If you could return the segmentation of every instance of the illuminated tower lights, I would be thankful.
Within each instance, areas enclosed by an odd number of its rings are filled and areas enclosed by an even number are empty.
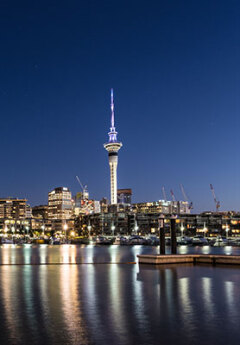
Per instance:
[[[118,156],[118,152],[121,147],[122,147],[122,143],[117,141],[117,133],[114,126],[114,106],[113,93],[113,89],[111,89],[111,123],[110,132],[107,134],[109,135],[109,139],[108,143],[104,144],[104,148],[108,151],[109,164],[110,168],[110,182],[111,200],[111,204],[117,204],[117,174]]]

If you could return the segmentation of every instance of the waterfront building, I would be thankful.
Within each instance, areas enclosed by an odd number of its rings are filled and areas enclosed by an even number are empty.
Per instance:
[[[175,214],[190,214],[191,209],[190,211],[189,203],[186,201],[172,201],[158,200],[160,201],[152,202],[136,203],[132,204],[132,208],[133,212],[138,213],[147,213],[145,214],[152,213]]]
[[[131,205],[132,191],[132,189],[118,189],[117,192],[117,201],[118,203]]]
[[[84,187],[84,192],[78,192],[74,197],[74,215],[77,216],[81,214],[87,214],[96,213],[100,213],[100,202],[96,200],[90,199],[89,198],[89,193],[85,191],[87,190]]]
[[[48,217],[52,224],[52,230],[55,231],[61,231],[69,229],[67,224],[67,220],[71,219],[73,216],[73,204],[72,195],[69,189],[65,187],[60,187],[56,188],[52,191],[48,193]]]
[[[108,133],[109,137],[109,139],[108,143],[104,144],[104,148],[107,150],[108,154],[109,163],[110,169],[110,188],[111,200],[111,204],[117,204],[117,174],[118,156],[118,152],[122,146],[122,143],[117,140],[117,133],[115,128],[114,117],[114,106],[113,93],[113,89],[111,89],[111,123],[110,132]]]
[[[74,215],[77,216],[81,214],[85,214],[100,213],[100,202],[95,200],[88,199],[86,200],[82,199],[81,201],[74,205]]]
[[[56,188],[52,191],[48,193],[48,218],[51,219],[58,219],[62,220],[69,219],[72,217],[73,211],[73,206],[72,195],[69,189],[65,187],[59,187],[57,188]]]
[[[48,217],[48,205],[38,205],[40,206],[36,206],[32,207],[32,216],[38,218],[46,219],[47,221]]]
[[[14,220],[28,218],[29,212],[29,205],[27,205],[27,199],[9,198],[1,198],[0,201],[0,218],[9,219],[16,219]]]
[[[106,213],[108,212],[108,208],[109,202],[107,198],[102,198],[100,201],[100,212],[102,213]]]

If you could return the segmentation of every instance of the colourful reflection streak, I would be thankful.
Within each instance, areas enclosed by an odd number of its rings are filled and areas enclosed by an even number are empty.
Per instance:
[[[148,329],[149,325],[148,324],[145,307],[144,300],[145,302],[143,290],[144,285],[141,281],[137,281],[135,277],[137,276],[137,265],[133,265],[132,274],[132,278],[134,297],[134,306],[136,321],[138,325],[139,325],[143,332],[143,337],[144,335],[144,330]]]
[[[108,277],[108,282],[110,290],[110,298],[111,312],[112,320],[111,327],[116,333],[117,337],[120,341],[120,343],[124,343],[124,341],[125,335],[120,331],[119,330],[127,329],[126,318],[125,319],[123,310],[124,306],[123,300],[124,301],[123,291],[124,283],[120,280],[121,276],[119,271],[119,267],[117,264],[114,264],[110,265],[110,271]]]
[[[91,244],[87,246],[87,258],[86,262],[89,263],[93,263],[93,255],[95,246]]]
[[[72,245],[71,248],[71,263],[76,263],[76,256],[77,250],[76,245]]]
[[[47,254],[47,245],[45,244],[41,244],[39,250],[40,248],[40,262],[41,264],[45,264],[47,262],[46,258]]]
[[[194,327],[192,322],[193,318],[193,309],[191,300],[190,295],[190,282],[189,278],[183,277],[185,278],[180,278],[178,283],[179,285],[179,294],[181,306],[181,310],[183,310],[184,311],[181,316],[184,323],[184,327],[189,330],[189,331],[193,331]],[[188,336],[188,334],[185,335]]]
[[[18,284],[16,270],[11,267],[7,266],[5,267],[1,267],[1,277],[0,281],[2,293],[2,301],[3,307],[6,317],[6,321],[7,327],[11,336],[11,340],[18,338],[21,333],[20,331],[19,318],[16,317],[17,315],[16,311],[19,309],[18,304],[19,300],[17,294],[17,288]]]
[[[65,264],[74,263],[76,263],[76,253],[77,251],[76,246],[72,245],[69,245],[68,244],[61,246],[60,249],[61,250],[62,258],[61,262]]]
[[[67,330],[69,343],[76,344],[76,340],[78,344],[86,344],[85,325],[81,313],[81,307],[78,294],[79,284],[78,280],[79,278],[78,266],[76,265],[71,266],[67,265],[60,266],[60,294],[62,310],[64,315],[63,319],[66,324],[65,329]],[[79,328],[79,332],[77,332],[77,339],[75,338],[76,334],[76,324]]]
[[[23,296],[25,304],[26,315],[27,319],[27,323],[30,327],[31,331],[35,333],[37,331],[35,327],[36,323],[36,313],[34,309],[34,298],[33,277],[33,273],[32,266],[30,265],[28,266],[24,266],[23,269],[23,284],[24,292]]]
[[[27,245],[29,246],[24,246],[24,263],[26,264],[30,264],[31,262],[31,255],[32,249],[31,245]]]
[[[11,263],[10,260],[9,249],[8,245],[3,245],[0,252],[1,252],[1,260],[2,264],[9,265]]]
[[[42,303],[41,305],[44,317],[42,322],[46,323],[46,320],[52,319],[50,317],[50,303],[49,296],[51,296],[49,292],[50,292],[48,286],[48,279],[49,267],[45,265],[41,265],[40,267],[39,265],[39,283],[40,299]],[[48,336],[52,338],[50,342],[50,343],[54,344],[54,339],[52,335],[52,332],[48,331]],[[47,323],[46,328],[49,329],[50,328],[48,324]],[[56,289],[56,284],[55,287]]]
[[[69,257],[70,245],[69,245],[65,244],[67,245],[62,245],[60,248],[62,257],[62,261],[61,262],[65,264],[71,263],[70,262]]]
[[[224,284],[224,288],[226,297],[226,301],[229,315],[228,316],[228,320],[232,320],[230,321],[234,323],[236,322],[237,326],[239,321],[237,317],[238,313],[237,309],[238,305],[234,297],[235,296],[238,294],[238,288],[237,286],[237,291],[234,291],[234,282],[230,281],[225,281]]]
[[[202,280],[202,289],[203,291],[202,296],[204,296],[203,300],[204,306],[207,312],[206,315],[205,319],[209,322],[213,319],[215,315],[213,299],[212,292],[213,294],[212,279],[213,278],[203,277]]]

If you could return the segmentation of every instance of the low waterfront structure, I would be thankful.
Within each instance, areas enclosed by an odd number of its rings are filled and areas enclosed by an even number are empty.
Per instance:
[[[138,213],[142,213],[146,214],[151,213],[175,214],[190,214],[191,210],[190,205],[188,201],[172,201],[158,200],[160,201],[150,202],[136,203],[132,204],[132,208],[133,212]]]

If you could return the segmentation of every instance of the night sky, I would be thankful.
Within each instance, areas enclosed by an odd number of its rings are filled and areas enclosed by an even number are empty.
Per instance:
[[[221,210],[240,210],[240,121],[239,117],[240,107],[240,1],[203,0],[109,1],[74,0],[66,1],[21,1],[1,0],[0,5],[0,84],[1,150],[0,197],[26,197],[32,206],[47,203],[47,192],[58,186],[68,186],[74,194],[80,189],[74,175],[78,175],[83,183],[88,185],[90,197],[100,200],[103,196],[109,198],[109,170],[107,154],[103,147],[108,138],[110,123],[110,89],[114,87],[116,129],[123,146],[119,153],[118,188],[133,188],[133,202],[152,201],[162,199],[161,189],[164,184],[169,200],[171,188],[178,199],[182,199],[179,183],[183,184],[187,193],[194,203],[194,211],[214,210],[214,203],[209,186],[211,182],[221,203]]]

